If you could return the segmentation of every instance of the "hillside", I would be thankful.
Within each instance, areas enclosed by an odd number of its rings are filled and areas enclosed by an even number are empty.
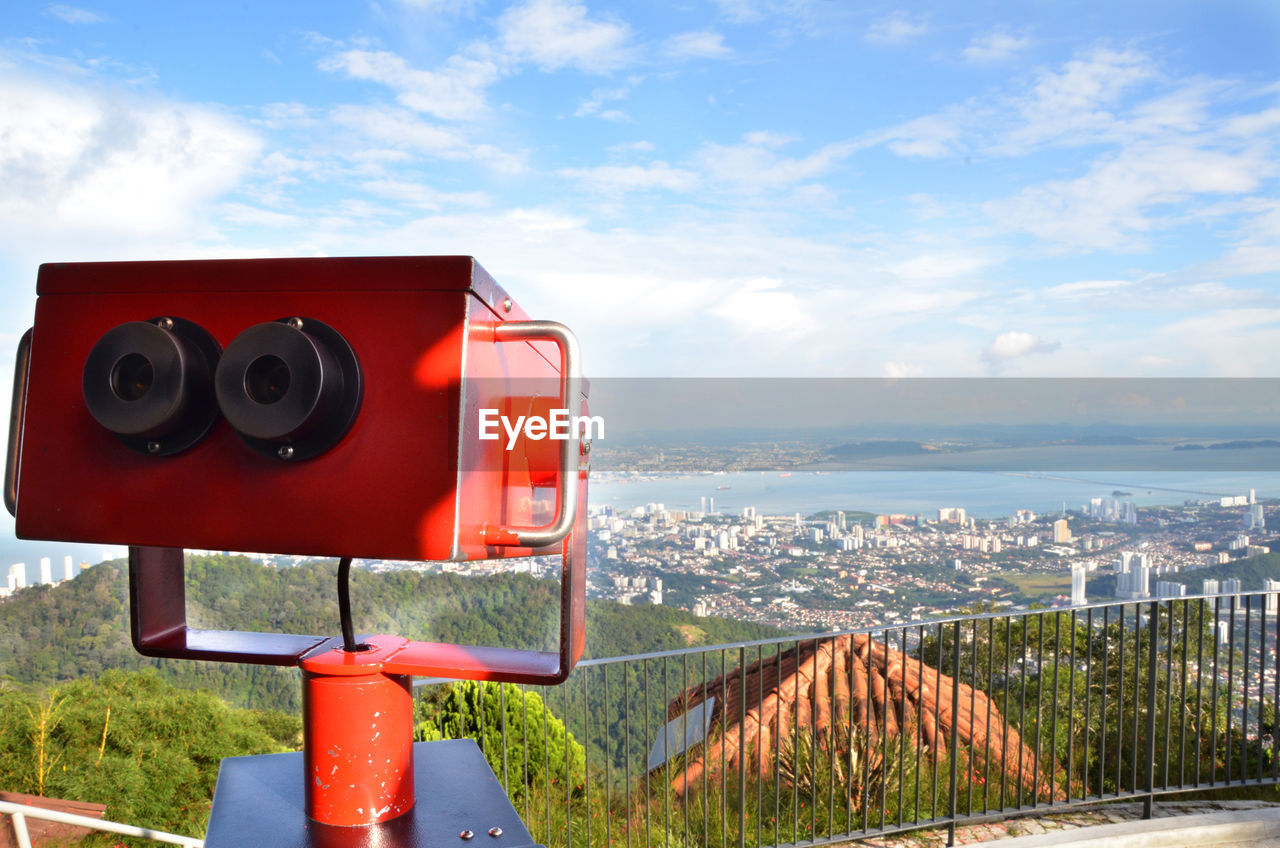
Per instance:
[[[1159,577],[1160,580],[1182,583],[1186,586],[1188,595],[1201,595],[1204,580],[1220,580],[1240,578],[1242,591],[1249,592],[1263,591],[1265,579],[1280,580],[1280,552],[1231,561],[1223,564],[1210,566]],[[1096,598],[1100,600],[1109,598],[1114,594],[1115,578],[1113,574],[1107,573],[1088,579],[1088,590],[1090,599]],[[1154,592],[1156,578],[1152,577],[1151,586]]]
[[[157,668],[163,678],[181,687],[208,689],[237,706],[300,710],[297,674],[293,669],[142,658],[134,652],[128,636],[127,564],[114,560],[89,569],[67,584],[29,588],[0,604],[0,675],[22,684],[41,685],[98,675],[108,669]],[[475,577],[397,572],[378,574],[355,569],[350,580],[356,632],[387,632],[418,639],[548,650],[555,647],[559,584],[522,575]],[[334,564],[330,562],[277,570],[240,557],[192,557],[187,567],[188,619],[193,626],[337,635]],[[703,618],[665,607],[629,607],[610,602],[587,601],[587,657],[603,657],[767,637],[778,633],[767,627],[725,619]]]

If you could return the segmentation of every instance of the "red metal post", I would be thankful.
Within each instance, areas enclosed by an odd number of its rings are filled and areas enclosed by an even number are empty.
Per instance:
[[[338,648],[302,661],[304,705],[305,808],[308,819],[328,825],[363,826],[388,821],[410,811],[414,805],[413,754],[413,713],[411,676],[384,672],[379,657],[385,652],[375,645],[367,652],[348,653]]]

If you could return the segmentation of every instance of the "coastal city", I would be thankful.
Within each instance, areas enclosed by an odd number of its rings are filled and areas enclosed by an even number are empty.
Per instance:
[[[654,502],[625,507],[593,503],[588,510],[588,596],[633,605],[653,604],[686,610],[696,615],[730,617],[798,632],[838,630],[929,619],[974,609],[1025,609],[1032,605],[1063,607],[1102,602],[1280,588],[1280,581],[1249,587],[1219,573],[1238,561],[1270,553],[1273,543],[1267,532],[1268,516],[1278,505],[1259,500],[1254,490],[1160,506],[1138,506],[1119,489],[1045,513],[1016,508],[1003,518],[977,517],[960,505],[940,505],[926,512],[884,513],[848,510],[770,514],[751,506],[730,509],[717,506],[716,474],[704,474],[707,492],[691,510]],[[461,562],[357,561],[357,567],[377,572],[404,569],[470,575],[522,573],[555,579],[559,572],[559,557],[531,557]],[[68,581],[92,563],[40,557],[38,570],[21,563],[8,564],[0,600],[28,586]],[[267,567],[288,568],[315,557],[274,554],[249,554]]]
[[[982,605],[989,609],[1022,608],[1031,603],[1052,606],[1238,591],[1240,584],[1197,576],[1198,571],[1270,552],[1265,524],[1271,507],[1249,492],[1168,506],[1138,508],[1119,491],[1091,498],[1089,502],[1044,515],[1020,508],[1001,520],[971,517],[962,506],[944,506],[925,514],[878,514],[842,511],[765,515],[750,505],[731,514],[718,510],[713,493],[701,498],[700,509],[671,509],[659,502],[629,508],[593,507],[590,518],[591,594],[631,604],[665,604],[705,615],[727,616],[800,631],[842,629],[924,619]]]

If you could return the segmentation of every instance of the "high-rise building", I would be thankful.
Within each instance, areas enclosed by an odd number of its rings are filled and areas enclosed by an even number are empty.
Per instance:
[[[1280,612],[1280,581],[1268,579],[1264,579],[1264,591],[1268,593],[1265,597],[1265,612],[1271,615],[1274,615]]]
[[[52,562],[50,557],[42,557],[39,564],[40,572],[40,576],[39,581],[40,585],[49,585],[53,583],[52,568]]]
[[[1156,582],[1156,598],[1169,598],[1182,597],[1186,595],[1186,588],[1184,584],[1173,581],[1161,581]]]
[[[1070,543],[1073,538],[1066,518],[1060,518],[1053,523],[1053,541],[1056,543]]]
[[[25,563],[15,563],[10,566],[7,578],[8,589],[12,592],[26,587],[27,583],[26,574],[26,567]]]
[[[63,580],[72,580],[75,576],[73,556],[69,555],[64,556],[63,571]]]
[[[1147,554],[1131,552],[1122,552],[1113,565],[1116,576],[1115,595],[1116,599],[1131,600],[1142,599],[1150,596],[1150,562]]]
[[[1265,514],[1262,504],[1253,503],[1242,517],[1242,526],[1248,530],[1265,529]]]
[[[1087,603],[1086,596],[1086,568],[1083,564],[1073,563],[1071,569],[1071,604],[1074,606],[1080,606]]]

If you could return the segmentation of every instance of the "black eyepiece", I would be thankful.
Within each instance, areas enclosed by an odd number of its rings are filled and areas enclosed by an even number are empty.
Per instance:
[[[82,390],[87,409],[94,419],[129,447],[143,453],[160,456],[174,455],[196,444],[212,429],[218,417],[212,382],[220,351],[217,341],[198,325],[178,318],[166,317],[117,325],[101,337],[88,354],[82,376]]]
[[[267,456],[289,460],[309,459],[331,449],[348,432],[358,413],[362,398],[362,377],[358,361],[347,340],[331,327],[315,319],[294,317],[256,325],[239,334],[227,347],[217,367],[214,383],[217,402],[224,416],[250,446]]]

